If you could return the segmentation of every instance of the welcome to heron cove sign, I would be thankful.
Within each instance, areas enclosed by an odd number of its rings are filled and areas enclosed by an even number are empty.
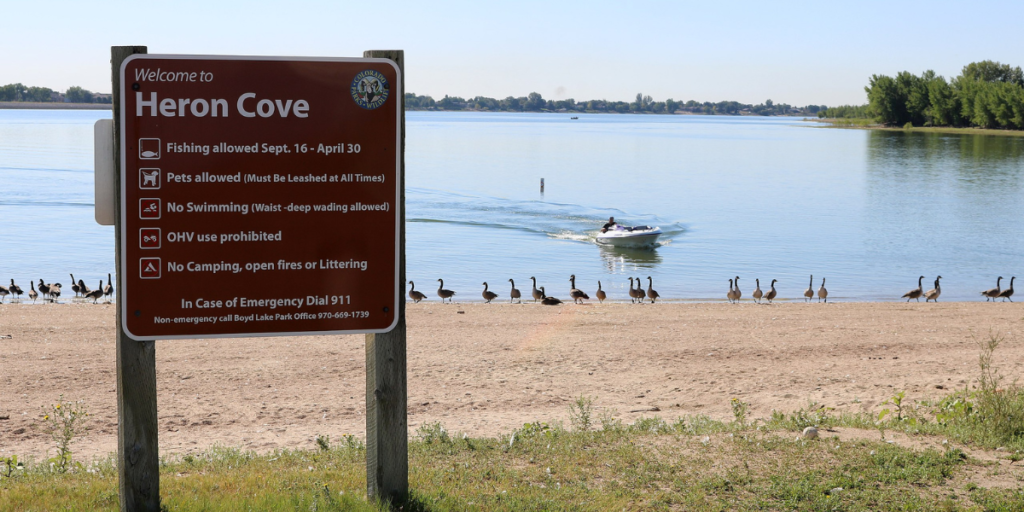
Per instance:
[[[139,54],[126,58],[120,70],[121,174],[121,304],[123,329],[135,339],[148,339],[385,332],[395,325],[400,294],[398,281],[401,147],[401,77],[397,66],[389,59],[342,59],[192,56]]]

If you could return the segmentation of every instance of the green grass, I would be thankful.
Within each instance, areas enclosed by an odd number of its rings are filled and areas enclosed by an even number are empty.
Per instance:
[[[656,418],[643,419],[629,426],[609,421],[602,430],[572,431],[532,422],[505,436],[483,439],[452,436],[437,424],[426,426],[410,444],[410,499],[403,510],[425,511],[498,510],[937,510],[979,505],[979,510],[1019,510],[1024,508],[1024,492],[974,488],[964,493],[951,493],[951,484],[967,470],[984,467],[958,449],[918,451],[878,441],[841,442],[827,437],[814,441],[796,441],[794,433],[808,417],[807,412],[777,417],[775,427],[719,422],[696,416],[668,423]],[[365,502],[365,449],[356,441],[310,450],[282,451],[261,455],[230,449],[214,449],[199,455],[165,461],[161,466],[161,494],[167,511],[281,510],[382,510],[386,507]],[[40,466],[17,471],[13,478],[0,479],[0,510],[117,510],[117,485],[114,464],[109,460],[91,465],[86,472],[59,474]]]
[[[808,119],[812,121],[822,123],[839,128],[854,128],[891,131],[898,131],[928,133],[980,135],[993,135],[1019,137],[1024,137],[1024,130],[1009,130],[993,129],[946,127],[889,127],[881,125],[872,119],[849,118],[827,119]]]

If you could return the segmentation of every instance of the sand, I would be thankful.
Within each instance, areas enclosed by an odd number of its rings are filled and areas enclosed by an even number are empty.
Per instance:
[[[608,410],[627,423],[641,416],[660,416],[669,420],[692,414],[731,419],[730,398],[750,403],[750,417],[768,417],[773,409],[792,411],[814,402],[843,411],[875,410],[898,390],[915,400],[940,397],[970,384],[977,376],[978,341],[994,333],[1007,337],[997,353],[997,363],[1010,378],[1020,376],[1024,362],[1024,305],[1017,303],[788,303],[776,305],[699,303],[573,305],[441,304],[435,301],[408,306],[409,434],[426,422],[440,422],[451,431],[486,437],[506,433],[529,421],[568,422],[568,406],[577,395],[593,396],[597,415]],[[266,452],[278,448],[312,448],[317,435],[365,434],[364,336],[324,336],[316,337],[158,341],[156,346],[160,453],[181,454],[220,445]],[[107,455],[117,449],[114,334],[114,305],[5,305],[0,306],[0,454],[41,458],[53,453],[53,444],[41,430],[42,407],[63,398],[83,401],[90,413],[89,428],[74,447],[78,460]]]

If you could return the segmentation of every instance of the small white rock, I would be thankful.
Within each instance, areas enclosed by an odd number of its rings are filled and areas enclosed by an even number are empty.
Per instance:
[[[804,429],[801,436],[805,439],[817,439],[819,436],[818,429],[812,426],[809,426]]]

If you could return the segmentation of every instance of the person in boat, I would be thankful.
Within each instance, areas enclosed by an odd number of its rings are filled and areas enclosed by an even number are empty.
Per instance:
[[[617,224],[614,219],[614,217],[609,217],[609,219],[607,223],[602,226],[601,232],[604,233],[608,231],[609,229],[613,229]]]

